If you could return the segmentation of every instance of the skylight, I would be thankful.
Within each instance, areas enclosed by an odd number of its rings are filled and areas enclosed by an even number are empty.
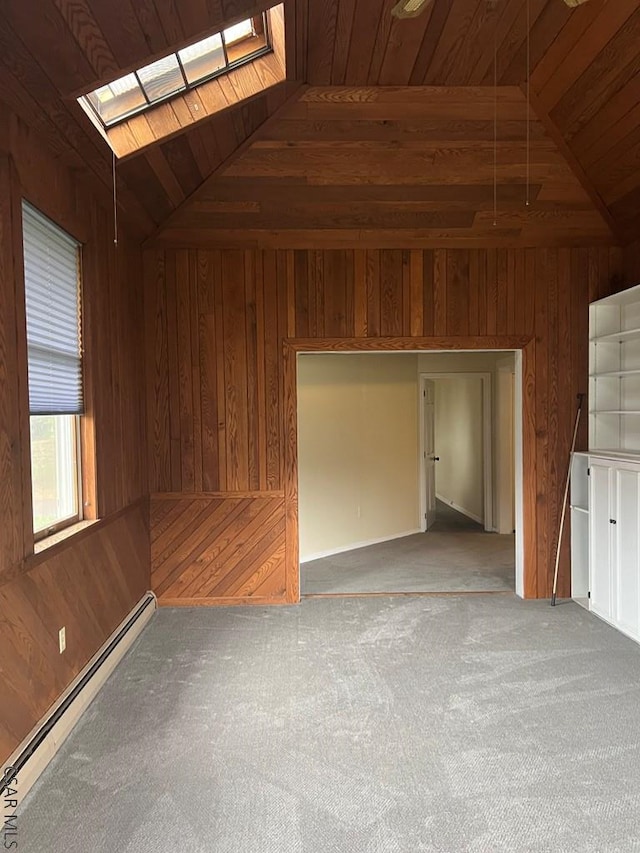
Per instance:
[[[121,77],[79,98],[79,102],[96,116],[104,127],[108,128],[155,105],[271,51],[265,13],[259,16],[238,23]]]

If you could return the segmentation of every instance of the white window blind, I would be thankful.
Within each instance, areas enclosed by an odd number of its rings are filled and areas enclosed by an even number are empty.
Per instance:
[[[81,414],[83,409],[79,296],[79,244],[65,232],[27,203],[23,202],[23,235],[28,355],[29,401],[31,414]]]

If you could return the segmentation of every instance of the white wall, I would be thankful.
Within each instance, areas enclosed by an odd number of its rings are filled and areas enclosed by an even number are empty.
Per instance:
[[[439,499],[459,510],[480,523],[484,523],[484,500],[483,389],[482,379],[474,377],[453,377],[435,380],[435,454],[440,458],[436,465],[436,493]]]
[[[324,354],[301,354],[298,358],[298,423],[300,558],[303,562],[325,553],[346,550],[359,544],[405,534],[419,529],[418,438],[418,356],[414,354]]]

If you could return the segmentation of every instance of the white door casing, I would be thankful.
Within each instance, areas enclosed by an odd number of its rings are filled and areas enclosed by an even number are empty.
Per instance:
[[[436,480],[435,467],[437,460],[435,453],[435,382],[425,379],[423,383],[423,433],[424,472],[426,488],[425,530],[429,529],[436,520]]]

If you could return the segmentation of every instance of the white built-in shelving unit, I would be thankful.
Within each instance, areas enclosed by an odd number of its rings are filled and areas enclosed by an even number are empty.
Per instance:
[[[592,452],[614,452],[618,454],[640,454],[640,285],[590,304],[589,385],[589,447]]]
[[[571,477],[572,598],[635,640],[640,642],[640,285],[591,304],[589,320],[589,449],[587,453],[575,453],[572,460]]]

